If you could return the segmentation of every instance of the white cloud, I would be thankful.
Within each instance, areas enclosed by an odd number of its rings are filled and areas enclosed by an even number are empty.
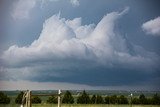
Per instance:
[[[79,0],[68,0],[72,5],[73,6],[79,6],[80,5]],[[45,4],[47,4],[47,2],[57,2],[62,0],[41,0],[42,4],[42,6]]]
[[[9,62],[9,64],[14,65],[32,61],[45,60],[51,60],[71,58],[75,59],[79,59],[92,60],[96,58],[96,60],[101,62],[102,63],[121,63],[129,65],[137,65],[135,62],[139,62],[143,64],[147,62],[151,62],[152,64],[152,57],[153,55],[151,53],[144,50],[143,52],[134,52],[137,54],[133,55],[132,56],[131,51],[140,51],[137,49],[132,49],[136,47],[135,46],[129,47],[130,44],[128,44],[127,40],[121,35],[116,32],[115,33],[114,27],[116,22],[121,16],[127,12],[128,8],[125,9],[125,10],[120,13],[118,12],[114,12],[110,13],[103,17],[101,21],[95,27],[94,24],[86,25],[81,25],[81,18],[76,18],[72,20],[67,20],[63,18],[60,18],[60,15],[54,15],[48,19],[47,19],[43,25],[43,29],[38,39],[33,42],[30,46],[23,47],[19,47],[15,45],[11,46],[9,49],[4,52],[3,56],[2,56],[4,60]],[[149,55],[146,57],[144,56]]]
[[[70,0],[70,1],[73,6],[79,6],[80,4],[79,5],[79,0]]]
[[[80,5],[79,0],[68,0],[72,5],[73,6],[79,6]],[[42,0],[42,5],[46,4],[48,2],[53,2],[62,1],[60,0]]]
[[[145,31],[147,35],[148,34],[156,36],[160,36],[160,17],[158,17],[154,19],[146,22],[144,24],[143,22],[142,28],[144,31],[144,33]]]
[[[130,44],[124,36],[115,31],[114,27],[119,18],[126,14],[129,8],[127,8],[121,12],[113,12],[108,14],[104,16],[100,22],[96,25],[92,24],[88,25],[81,25],[81,18],[76,18],[72,20],[66,20],[65,18],[61,18],[60,14],[54,15],[45,21],[43,25],[43,29],[38,39],[34,41],[30,46],[19,47],[16,45],[11,46],[8,50],[5,51],[1,57],[6,64],[7,71],[8,71],[6,75],[13,80],[18,78],[21,80],[27,80],[35,78],[42,79],[41,77],[47,77],[46,80],[50,78],[64,76],[68,75],[72,75],[73,72],[77,72],[81,73],[90,67],[99,66],[103,66],[106,68],[114,67],[116,68],[120,67],[134,70],[139,68],[139,71],[144,71],[157,69],[157,65],[159,61],[159,56],[151,52],[149,52],[140,47]],[[73,70],[74,67],[76,70],[76,66],[78,69],[83,68],[83,71]],[[86,62],[88,62],[89,65],[86,65]],[[87,70],[89,72],[93,72],[91,71]]]
[[[13,19],[17,20],[18,19],[29,19],[30,18],[30,14],[31,10],[35,7],[38,2],[41,2],[41,7],[43,7],[46,3],[51,2],[56,2],[61,0],[19,0],[15,2],[14,1],[13,10],[11,14],[13,18]],[[70,0],[69,2],[74,6],[79,6],[79,0]]]
[[[34,8],[36,4],[36,0],[19,0],[15,2],[13,6],[13,9],[12,16],[15,20],[20,19],[28,19],[29,17],[30,12],[32,9],[33,8]]]

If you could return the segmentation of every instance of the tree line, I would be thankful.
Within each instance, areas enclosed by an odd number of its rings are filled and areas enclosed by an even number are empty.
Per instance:
[[[116,95],[107,96],[103,97],[100,95],[90,95],[84,90],[81,94],[75,97],[74,98],[70,91],[66,91],[63,97],[62,98],[62,103],[69,104],[77,103],[78,104],[145,104],[160,105],[160,96],[157,94],[155,94],[151,97],[145,97],[144,93],[143,95],[142,93],[139,97],[127,97],[123,95],[118,96]],[[8,104],[10,103],[10,99],[7,95],[2,92],[0,92],[0,104]],[[47,99],[47,103],[54,103],[54,104],[58,103],[57,96],[51,96]],[[15,100],[16,105],[17,104],[21,104],[22,102],[23,92],[20,92],[20,94],[18,94]],[[42,102],[41,98],[37,96],[33,96],[31,100],[33,104],[34,103],[37,104]]]
[[[10,103],[10,99],[7,95],[2,92],[0,92],[0,104],[9,104]]]

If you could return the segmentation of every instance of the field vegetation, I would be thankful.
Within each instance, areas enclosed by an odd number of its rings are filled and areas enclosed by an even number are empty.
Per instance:
[[[108,104],[110,105],[106,104],[62,104],[62,106],[60,107],[131,107],[130,105],[120,105],[116,104],[118,105]],[[32,104],[32,107],[57,107],[57,104]],[[132,105],[132,107],[155,107],[160,107],[159,105]],[[20,107],[20,105],[15,104],[11,105],[11,104],[4,105],[0,104],[0,107]]]
[[[134,96],[116,95],[106,95],[92,94],[88,94],[85,90],[81,92],[79,93],[81,94],[76,95],[69,91],[65,91],[65,92],[62,96],[62,107],[132,107],[160,107],[160,98],[159,94],[155,93],[155,94],[149,97],[147,97],[142,93],[138,96]],[[0,107],[20,107],[20,105],[22,102],[23,92],[19,92],[16,96],[9,96],[5,93],[4,92],[0,92]],[[44,96],[41,97],[37,96],[33,96],[32,99],[32,107],[57,107],[57,96],[52,96],[48,97]]]

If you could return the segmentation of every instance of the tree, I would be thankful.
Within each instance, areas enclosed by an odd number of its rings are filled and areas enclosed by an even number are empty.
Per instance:
[[[86,90],[84,90],[81,96],[78,97],[77,102],[79,104],[89,104],[90,103],[90,99],[89,95],[84,91]]]
[[[140,104],[140,102],[138,98],[133,98],[131,103],[134,104]]]
[[[147,100],[144,94],[141,94],[139,97],[140,104],[147,104]]]
[[[149,104],[152,105],[153,103],[153,102],[152,98],[147,98],[147,103],[145,104]]]
[[[37,104],[42,102],[42,101],[38,96],[34,96],[36,97],[33,97],[31,101],[33,101],[31,102]]]
[[[111,97],[110,95],[110,103],[113,104],[117,104],[118,102],[117,96],[116,95],[112,95]]]
[[[110,98],[111,97],[107,96],[105,98],[105,104],[110,104]]]
[[[103,98],[101,97],[103,96],[97,95],[96,100],[96,104],[103,104],[104,102]]]
[[[92,104],[96,104],[96,96],[94,94],[91,98],[91,102]]]
[[[152,104],[156,105],[160,105],[160,95],[159,97],[157,93],[153,95],[152,100]]]
[[[58,98],[54,96],[52,96],[48,98],[47,103],[52,103],[57,104],[58,102]]]
[[[9,104],[10,103],[10,99],[7,95],[2,92],[0,92],[0,104]]]
[[[122,95],[118,97],[118,104],[128,104],[128,100],[127,99],[124,95]]]
[[[21,91],[16,98],[15,101],[16,104],[22,104],[22,100],[24,92],[22,91]]]
[[[65,91],[67,92],[65,93],[63,98],[62,103],[71,104],[75,103],[74,102],[74,99],[70,92],[69,91]]]

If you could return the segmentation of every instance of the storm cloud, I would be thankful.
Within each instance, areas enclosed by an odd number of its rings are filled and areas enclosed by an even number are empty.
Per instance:
[[[124,35],[118,32],[118,31],[115,27],[118,23],[119,19],[128,13],[129,9],[127,6],[122,12],[112,12],[105,15],[97,25],[94,24],[84,25],[81,24],[82,18],[76,18],[72,20],[68,20],[61,17],[60,13],[56,14],[49,18],[44,22],[42,31],[38,39],[34,41],[28,46],[20,47],[16,45],[10,46],[8,50],[4,51],[4,53],[0,56],[4,63],[4,67],[7,72],[4,72],[3,75],[8,75],[1,77],[4,81],[9,79],[14,80],[24,80],[44,82],[65,82],[83,84],[103,86],[110,85],[124,85],[140,83],[144,81],[150,81],[150,75],[159,71],[158,65],[159,61],[159,57],[156,53],[148,51],[139,46],[130,43]],[[142,75],[147,78],[141,78]]]

